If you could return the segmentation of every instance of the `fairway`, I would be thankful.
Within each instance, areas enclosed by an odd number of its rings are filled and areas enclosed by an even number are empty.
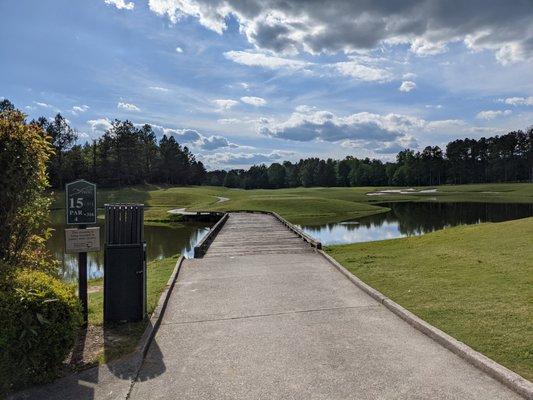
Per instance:
[[[432,188],[428,187],[417,187],[415,192],[408,194],[389,194],[385,196],[369,196],[368,193],[390,189],[390,187],[351,187],[272,189],[244,190],[210,186],[195,186],[175,187],[156,185],[146,185],[115,189],[98,189],[98,208],[109,202],[130,202],[146,204],[145,220],[149,222],[170,222],[172,218],[167,211],[176,208],[186,208],[193,211],[233,211],[238,210],[275,211],[295,224],[317,224],[342,221],[389,210],[376,204],[386,201],[420,201],[453,202],[463,201],[478,202],[502,202],[533,203],[533,184],[476,184],[474,185],[448,185],[438,186],[436,192],[426,193],[418,191]],[[54,193],[54,201],[52,208],[59,209],[64,207],[63,192],[59,191]],[[228,198],[225,202],[219,203],[218,196]]]

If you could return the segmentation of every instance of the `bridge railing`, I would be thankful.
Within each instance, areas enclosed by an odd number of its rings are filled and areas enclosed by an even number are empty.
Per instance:
[[[322,249],[322,243],[313,238],[309,235],[304,232],[299,228],[285,219],[275,212],[268,212],[275,217],[289,229],[302,238],[306,242],[313,247],[317,249]]]
[[[228,218],[229,214],[225,213],[219,220],[210,230],[206,236],[194,247],[194,258],[200,258],[204,256],[211,243],[222,228],[224,224]]]

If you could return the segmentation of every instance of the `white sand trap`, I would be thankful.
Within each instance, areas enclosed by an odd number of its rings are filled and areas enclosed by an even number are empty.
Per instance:
[[[367,196],[381,196],[397,194],[402,194],[404,195],[422,193],[434,193],[438,192],[436,188],[420,190],[418,192],[416,189],[412,188],[408,188],[406,189],[388,189],[375,192],[366,193]]]

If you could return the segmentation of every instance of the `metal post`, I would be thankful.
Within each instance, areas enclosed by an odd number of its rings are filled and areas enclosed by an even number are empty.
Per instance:
[[[79,252],[78,255],[78,265],[79,269],[78,274],[78,293],[79,299],[82,305],[83,327],[87,327],[88,321],[88,305],[87,282],[87,252]],[[78,229],[86,229],[86,225],[80,225]]]

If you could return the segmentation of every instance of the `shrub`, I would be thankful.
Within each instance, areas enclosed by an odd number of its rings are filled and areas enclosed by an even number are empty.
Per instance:
[[[43,383],[56,376],[63,362],[74,344],[81,321],[81,312],[79,302],[72,289],[58,279],[39,271],[23,269],[16,272],[9,281],[9,285],[0,285],[0,393],[35,383]]]
[[[11,107],[1,106],[0,111],[0,249],[0,260],[6,261],[5,266],[18,264],[22,257],[28,265],[27,254],[33,254],[35,250],[44,249],[42,237],[45,232],[48,214],[49,198],[45,191],[48,186],[46,168],[49,158],[53,152],[53,148],[41,127],[36,124],[26,124],[25,115]]]

